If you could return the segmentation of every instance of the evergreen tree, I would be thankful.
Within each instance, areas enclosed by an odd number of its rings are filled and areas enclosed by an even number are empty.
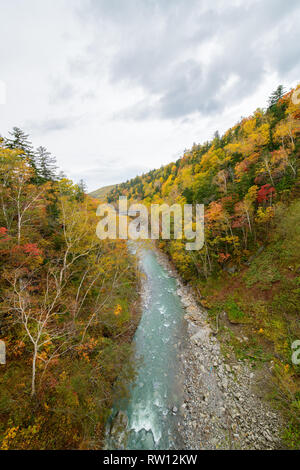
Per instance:
[[[57,178],[57,165],[55,157],[50,154],[45,147],[41,146],[37,148],[35,156],[37,170],[39,177],[46,181],[55,181]]]
[[[78,184],[79,189],[84,193],[88,192],[87,191],[87,186],[84,180],[82,179],[81,179]]]
[[[277,89],[273,92],[269,98],[269,109],[271,108],[278,103],[279,100],[283,97],[284,93],[284,89],[283,85],[279,85]]]
[[[219,148],[220,146],[221,140],[220,135],[218,129],[214,134],[213,143],[215,146],[215,148]]]
[[[11,138],[6,138],[4,139],[5,147],[11,149],[18,149],[22,151],[30,160],[30,161],[34,161],[34,155],[33,146],[30,140],[29,139],[29,135],[27,134],[19,128],[17,127],[13,127],[12,131],[9,131],[9,136],[10,134]]]
[[[87,186],[83,179],[81,179],[77,185],[78,189],[77,196],[76,194],[76,198],[79,202],[83,202],[85,194],[87,193]]]
[[[273,138],[273,130],[278,122],[283,119],[284,119],[285,113],[287,106],[287,102],[280,102],[280,100],[284,95],[285,91],[283,86],[279,85],[277,89],[272,93],[269,99],[269,105],[268,112],[272,117],[271,125],[270,130],[270,145],[269,147],[271,151],[274,149]]]

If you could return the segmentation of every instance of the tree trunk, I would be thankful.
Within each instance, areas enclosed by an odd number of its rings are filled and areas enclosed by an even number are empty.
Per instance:
[[[18,232],[17,236],[18,240],[18,245],[20,245],[21,235],[21,219],[19,215],[18,216]]]
[[[31,393],[31,397],[34,397],[36,393],[35,385],[36,379],[36,366],[37,354],[37,350],[36,346],[34,346],[34,350],[32,364],[32,380]]]

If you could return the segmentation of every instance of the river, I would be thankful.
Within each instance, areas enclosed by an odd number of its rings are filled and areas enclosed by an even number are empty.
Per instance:
[[[182,402],[182,376],[180,364],[180,353],[185,335],[184,311],[180,298],[177,294],[176,281],[164,266],[160,264],[154,250],[144,248],[139,251],[140,268],[144,275],[142,294],[142,316],[134,338],[136,361],[138,369],[135,383],[130,386],[129,398],[115,404],[110,418],[107,425],[106,449],[113,450],[117,449],[138,450],[166,450],[183,448],[180,436],[180,409]]]

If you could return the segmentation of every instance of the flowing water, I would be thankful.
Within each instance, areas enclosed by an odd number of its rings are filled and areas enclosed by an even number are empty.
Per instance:
[[[142,297],[143,309],[141,320],[134,338],[138,371],[135,383],[130,387],[129,398],[115,404],[112,414],[107,426],[106,448],[111,450],[118,449],[138,450],[139,449],[152,450],[156,449],[165,450],[182,448],[179,431],[180,425],[180,414],[182,382],[179,357],[180,351],[185,333],[184,313],[181,301],[176,291],[176,281],[165,268],[160,265],[154,251],[150,249],[143,249],[139,256],[142,271],[145,275]]]

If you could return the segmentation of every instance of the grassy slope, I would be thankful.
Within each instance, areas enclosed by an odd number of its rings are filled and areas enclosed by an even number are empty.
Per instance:
[[[106,196],[111,190],[115,188],[115,185],[109,185],[111,186],[106,186],[92,192],[89,195],[94,198],[102,200],[106,198]]]
[[[284,207],[277,214],[278,224],[274,230],[270,242],[260,254],[253,260],[249,266],[234,274],[222,273],[216,278],[211,278],[201,284],[202,303],[207,307],[212,323],[219,322],[219,338],[226,354],[233,354],[240,359],[247,359],[253,362],[253,367],[260,367],[268,374],[269,396],[275,405],[284,411],[290,422],[284,436],[290,448],[300,448],[300,367],[292,364],[291,344],[300,337],[300,323],[299,318],[300,294],[300,200],[295,200],[288,209]]]

